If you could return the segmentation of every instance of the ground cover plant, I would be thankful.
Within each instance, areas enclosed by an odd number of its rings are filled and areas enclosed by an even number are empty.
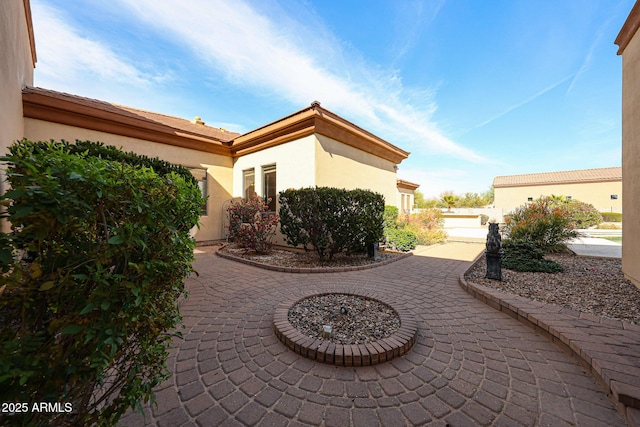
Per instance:
[[[295,246],[301,245],[307,250],[311,247],[318,255],[321,260],[331,260],[334,255],[341,252],[354,253],[365,251],[368,245],[372,245],[380,241],[383,235],[384,219],[384,197],[380,194],[366,190],[349,190],[326,187],[291,189],[279,192],[280,211],[279,209],[280,228],[288,244]]]
[[[40,402],[65,403],[61,412],[29,412],[15,415],[0,414],[0,425],[113,425],[127,409],[153,399],[153,388],[170,375],[166,367],[167,351],[175,329],[182,321],[176,302],[184,290],[184,280],[192,271],[194,241],[189,232],[198,222],[203,202],[197,183],[188,170],[154,159],[145,158],[96,143],[34,142],[24,140],[10,147],[10,154],[1,159],[7,163],[7,176],[11,189],[1,198],[13,229],[2,237],[4,252],[0,291],[0,402],[25,402],[29,408]]]

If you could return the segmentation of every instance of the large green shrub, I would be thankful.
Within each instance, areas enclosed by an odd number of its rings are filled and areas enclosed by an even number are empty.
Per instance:
[[[507,240],[503,245],[504,255],[502,261],[502,267],[516,271],[527,272],[538,272],[553,273],[563,271],[563,267],[559,264],[553,261],[545,259],[543,252],[530,242],[522,241],[513,241]]]
[[[170,342],[181,319],[176,301],[184,291],[184,280],[191,272],[194,243],[188,231],[198,223],[203,198],[188,170],[173,166],[155,168],[162,163],[121,154],[112,148],[86,142],[80,148],[63,142],[34,143],[24,140],[10,147],[10,154],[1,159],[8,163],[7,174],[11,188],[1,200],[10,203],[7,216],[12,225],[11,233],[4,236],[15,256],[4,266],[8,273],[2,276],[0,310],[0,402],[25,402],[30,409],[36,402],[65,402],[73,412],[52,413],[0,414],[0,425],[113,425],[126,410],[153,399],[153,388],[170,376],[166,364]]]
[[[563,250],[566,246],[566,242],[572,238],[577,237],[578,233],[574,229],[574,225],[569,211],[564,204],[558,204],[548,197],[543,197],[518,208],[508,216],[504,216],[506,224],[503,231],[509,240],[530,242],[538,249],[545,253]]]
[[[364,251],[367,245],[377,243],[382,238],[384,222],[384,196],[364,189],[349,190],[325,187],[291,189],[279,192],[280,212],[280,228],[288,243],[294,246],[302,245],[307,250],[309,245],[316,251],[321,259],[331,258],[337,253],[344,252],[351,253]]]

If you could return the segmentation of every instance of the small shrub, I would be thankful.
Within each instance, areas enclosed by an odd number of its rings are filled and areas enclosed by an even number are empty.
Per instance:
[[[387,236],[390,247],[395,250],[406,252],[413,250],[418,244],[418,240],[415,234],[408,230],[398,229],[390,229]]]
[[[489,216],[484,214],[482,214],[480,215],[481,219],[481,225],[487,225],[487,224],[489,220]]]
[[[530,242],[538,249],[545,253],[561,251],[566,249],[566,242],[579,234],[575,231],[570,213],[564,205],[555,203],[550,197],[544,197],[518,208],[508,216],[505,216],[505,225],[504,232],[510,240]]]
[[[622,213],[612,212],[601,212],[602,217],[604,222],[622,222]]]
[[[384,223],[384,196],[364,189],[348,190],[325,187],[294,189],[279,192],[281,232],[285,235],[286,242],[294,246],[302,245],[307,251],[309,245],[317,252],[321,260],[327,259],[331,260],[334,254],[342,252],[350,253],[361,252],[369,245],[380,241],[383,235]]]
[[[533,244],[531,242],[506,240],[503,245],[504,254],[502,262],[503,267],[509,269],[522,272],[538,272],[553,273],[563,271],[563,267],[559,264],[553,261],[544,258],[544,253]]]
[[[239,246],[252,250],[258,254],[263,254],[269,252],[272,247],[272,239],[275,234],[278,222],[278,216],[269,210],[268,200],[266,204],[259,196],[248,200],[233,201],[227,210],[229,217],[229,234]]]

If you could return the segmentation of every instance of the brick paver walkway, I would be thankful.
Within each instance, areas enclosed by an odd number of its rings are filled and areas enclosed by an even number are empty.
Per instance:
[[[145,417],[136,413],[122,418],[121,425],[181,426],[254,425],[396,426],[430,424],[436,426],[570,426],[621,426],[625,424],[600,386],[578,364],[547,339],[506,314],[495,310],[469,295],[457,284],[460,275],[470,262],[429,256],[413,256],[389,265],[363,271],[325,274],[296,274],[268,271],[216,257],[211,248],[202,248],[204,253],[198,254],[195,266],[200,275],[188,280],[189,298],[182,306],[186,327],[183,340],[178,341],[168,364],[174,376],[157,390],[157,407],[145,408]],[[275,337],[272,327],[273,308],[284,299],[314,291],[369,289],[401,302],[413,313],[418,323],[418,341],[406,356],[374,367],[338,367],[310,361],[291,352]]]

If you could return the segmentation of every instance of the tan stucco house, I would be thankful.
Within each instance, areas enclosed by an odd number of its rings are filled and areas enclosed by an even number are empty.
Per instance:
[[[637,31],[640,26],[640,4],[636,1],[615,42],[619,47],[618,54],[622,56],[622,163],[624,222],[622,257],[622,268],[625,276],[640,288],[640,232],[640,87],[640,36]]]
[[[591,204],[598,210],[604,212],[622,212],[623,206],[622,179],[622,167],[617,167],[604,168],[512,175],[495,177],[493,182],[494,192],[494,206],[501,209],[506,213],[515,209],[542,196],[557,195]]]
[[[272,199],[275,210],[277,192],[290,188],[321,186],[368,189],[382,194],[387,204],[410,210],[413,205],[413,193],[418,185],[397,179],[396,169],[409,153],[324,108],[317,102],[290,115],[244,134],[240,134],[209,126],[199,118],[188,120],[41,88],[33,87],[33,70],[37,61],[31,21],[29,0],[4,0],[0,7],[0,48],[4,58],[0,63],[0,151],[3,155],[11,143],[24,137],[33,140],[86,140],[99,141],[141,154],[162,159],[191,168],[208,200],[196,238],[200,242],[226,238],[225,209],[231,199],[255,194]]]

